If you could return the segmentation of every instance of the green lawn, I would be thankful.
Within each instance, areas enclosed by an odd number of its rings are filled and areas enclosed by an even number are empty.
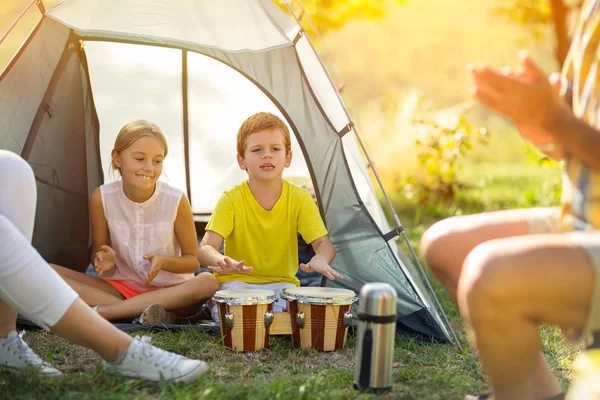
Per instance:
[[[463,351],[449,345],[425,345],[398,338],[395,346],[393,381],[393,391],[387,395],[379,396],[358,393],[352,389],[355,339],[350,336],[345,350],[330,353],[293,349],[290,338],[285,336],[271,337],[270,348],[258,353],[237,354],[223,348],[218,336],[191,330],[175,332],[139,332],[153,337],[153,343],[165,349],[209,361],[212,370],[195,384],[155,384],[134,380],[125,380],[105,372],[99,367],[101,360],[91,351],[71,344],[44,331],[28,332],[25,338],[33,349],[66,373],[64,379],[44,380],[31,373],[16,375],[0,372],[0,393],[9,393],[12,399],[92,398],[105,399],[111,398],[218,399],[340,399],[345,398],[460,399],[467,393],[485,390],[487,386],[479,364],[469,349],[461,320],[455,307],[437,281],[431,280],[434,288],[463,346]],[[490,209],[555,204],[555,193],[545,189],[559,183],[559,171],[529,163],[511,164],[479,164],[466,166],[461,176],[468,185],[453,205],[415,205],[403,199],[400,193],[393,195],[394,203],[408,230],[411,243],[418,251],[418,241],[424,229],[440,217]],[[566,344],[556,329],[544,328],[542,332],[542,342],[553,369],[566,386],[570,378],[569,372],[577,350]],[[419,221],[415,222],[415,212],[418,208],[423,210]]]

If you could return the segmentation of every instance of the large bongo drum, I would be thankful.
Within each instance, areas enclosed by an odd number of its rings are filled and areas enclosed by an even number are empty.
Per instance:
[[[213,298],[218,307],[221,333],[223,345],[237,352],[248,351],[257,351],[268,346],[269,336],[269,327],[273,320],[273,304],[277,298],[272,290],[250,289],[237,289],[235,290],[225,290],[217,291]]]
[[[283,289],[280,297],[287,300],[292,328],[292,341],[294,346],[298,348],[312,348],[323,351],[332,351],[342,349],[345,345],[348,327],[352,321],[351,306],[358,298],[352,290],[318,287],[297,287]]]

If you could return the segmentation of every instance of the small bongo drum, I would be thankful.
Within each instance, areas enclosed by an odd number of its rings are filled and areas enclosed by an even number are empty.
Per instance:
[[[247,351],[257,351],[268,346],[269,336],[269,327],[273,320],[273,304],[277,298],[272,290],[250,289],[237,289],[235,290],[225,290],[217,291],[213,298],[218,307],[222,340],[224,346],[238,352]]]
[[[350,290],[319,287],[297,287],[283,289],[280,297],[287,300],[292,328],[292,341],[294,346],[298,348],[312,348],[323,351],[332,351],[342,349],[345,344],[348,326],[352,323],[351,306],[357,299],[356,293]]]

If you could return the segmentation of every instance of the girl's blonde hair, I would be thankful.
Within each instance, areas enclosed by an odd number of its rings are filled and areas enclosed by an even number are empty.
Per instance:
[[[121,129],[116,138],[114,147],[111,153],[112,158],[129,147],[137,140],[142,137],[149,136],[154,136],[160,141],[164,149],[165,154],[163,155],[166,157],[168,153],[168,147],[166,139],[161,129],[155,123],[145,120],[137,120],[128,123]],[[114,171],[115,170],[120,172],[120,168],[116,166],[113,159],[111,159],[111,164],[110,169]]]

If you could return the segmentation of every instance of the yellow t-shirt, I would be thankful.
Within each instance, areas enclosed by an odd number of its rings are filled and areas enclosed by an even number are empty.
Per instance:
[[[298,232],[308,244],[328,233],[320,216],[317,206],[308,190],[294,185],[282,179],[283,188],[279,199],[270,211],[265,210],[254,198],[246,181],[223,193],[217,204],[205,229],[218,233],[225,239],[224,250],[225,255],[239,261],[244,260],[246,265],[255,268],[251,274],[214,274],[220,282],[235,280],[252,283],[288,282],[299,286],[299,280],[295,277],[298,267]]]

